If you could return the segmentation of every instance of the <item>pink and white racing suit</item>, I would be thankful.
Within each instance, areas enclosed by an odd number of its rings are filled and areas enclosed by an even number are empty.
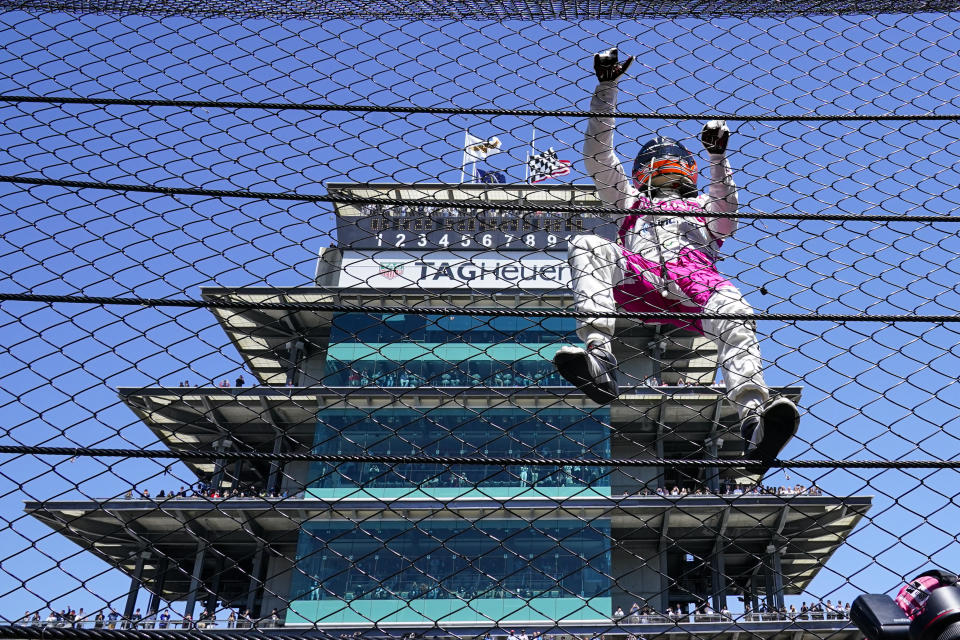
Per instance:
[[[592,234],[572,238],[568,256],[571,267],[576,309],[590,314],[621,310],[638,312],[703,312],[731,314],[752,314],[752,309],[738,289],[717,271],[715,264],[720,246],[737,228],[736,218],[711,218],[710,213],[731,213],[737,210],[737,192],[725,154],[711,154],[709,194],[691,198],[661,193],[656,198],[640,194],[626,174],[613,148],[614,117],[596,117],[589,119],[584,148],[585,163],[596,184],[598,196],[605,206],[622,209],[617,243]],[[710,337],[718,346],[718,357],[729,397],[740,405],[741,412],[769,399],[753,320],[682,320],[663,318],[648,321],[685,327]],[[599,83],[591,102],[591,112],[615,111],[618,87],[614,81]],[[615,318],[582,318],[578,324],[578,335],[586,342],[589,336],[599,333],[613,337]],[[631,212],[636,209],[660,209],[677,215],[655,217]]]

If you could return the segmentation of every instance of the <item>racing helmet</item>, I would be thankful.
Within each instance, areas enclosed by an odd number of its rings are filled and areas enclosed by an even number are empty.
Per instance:
[[[696,192],[698,170],[693,154],[680,143],[672,138],[658,137],[644,144],[640,150],[634,163],[632,175],[636,187],[642,191],[678,182],[682,193]]]

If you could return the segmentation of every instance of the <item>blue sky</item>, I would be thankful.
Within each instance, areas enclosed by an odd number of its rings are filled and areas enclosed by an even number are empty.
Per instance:
[[[19,94],[535,109],[587,109],[592,83],[591,53],[614,44],[639,58],[622,86],[622,111],[741,114],[960,113],[957,15],[934,14],[615,22],[289,21],[87,16],[0,13],[6,39],[0,54],[0,92]],[[68,106],[0,103],[0,173],[89,180],[323,194],[329,181],[457,182],[463,133],[500,137],[506,149],[489,162],[519,180],[533,124],[541,147],[552,146],[574,163],[568,182],[587,182],[579,156],[584,122],[576,118],[316,112]],[[197,298],[200,286],[308,285],[317,249],[333,241],[331,210],[324,205],[0,186],[0,291]],[[153,438],[116,399],[116,387],[234,378],[240,361],[207,311],[5,303],[0,311],[0,403],[6,417],[2,443],[150,447]],[[785,455],[803,458],[955,458],[959,453],[957,324],[760,323],[770,383],[804,386],[802,432]],[[731,159],[744,210],[789,213],[953,214],[958,202],[958,122],[880,122],[867,119],[849,122],[732,121]],[[745,220],[720,267],[740,285],[757,310],[770,312],[951,314],[960,308],[957,286],[959,243],[955,224]],[[45,603],[94,609],[126,593],[127,581],[22,515],[22,500],[120,496],[132,482],[155,490],[187,481],[186,469],[161,462],[6,458],[0,465],[0,544],[6,551],[0,581],[0,616],[14,618]],[[849,600],[865,589],[883,589],[933,561],[957,569],[955,471],[789,471],[790,482],[817,483],[830,495],[875,494],[872,514],[811,585],[808,597]],[[639,144],[656,133],[678,138],[699,152],[697,121],[622,121],[617,133],[621,157],[629,161]]]

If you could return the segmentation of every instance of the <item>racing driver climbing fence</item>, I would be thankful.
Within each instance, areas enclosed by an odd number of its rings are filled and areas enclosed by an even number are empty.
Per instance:
[[[584,147],[585,165],[596,184],[598,196],[605,205],[623,210],[616,243],[595,235],[581,235],[571,240],[568,257],[577,312],[603,314],[621,310],[632,312],[703,312],[711,314],[752,315],[752,309],[739,290],[716,270],[715,261],[724,240],[736,231],[737,218],[710,216],[737,212],[737,192],[725,154],[730,132],[725,122],[716,119],[706,124],[700,136],[710,159],[710,183],[706,195],[697,191],[697,167],[693,154],[677,141],[659,137],[644,144],[636,157],[631,180],[626,174],[613,148],[614,117],[598,116],[589,118]],[[767,462],[774,459],[798,430],[799,413],[789,398],[772,398],[763,376],[760,352],[754,319],[704,319],[689,320],[665,318],[652,320],[696,331],[715,341],[729,400],[737,406],[746,457]],[[606,405],[618,397],[617,362],[613,354],[615,318],[588,317],[579,319],[577,332],[586,347],[564,346],[553,358],[559,372],[596,402]],[[591,100],[591,113],[615,112],[619,78],[626,72],[634,57],[619,62],[616,47],[594,56],[594,67],[599,82]]]

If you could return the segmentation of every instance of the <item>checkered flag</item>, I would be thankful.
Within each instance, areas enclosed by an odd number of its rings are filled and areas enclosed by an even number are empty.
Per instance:
[[[528,180],[530,184],[541,182],[547,179],[568,175],[571,171],[571,161],[558,159],[556,151],[551,147],[546,151],[529,157],[528,162]]]

